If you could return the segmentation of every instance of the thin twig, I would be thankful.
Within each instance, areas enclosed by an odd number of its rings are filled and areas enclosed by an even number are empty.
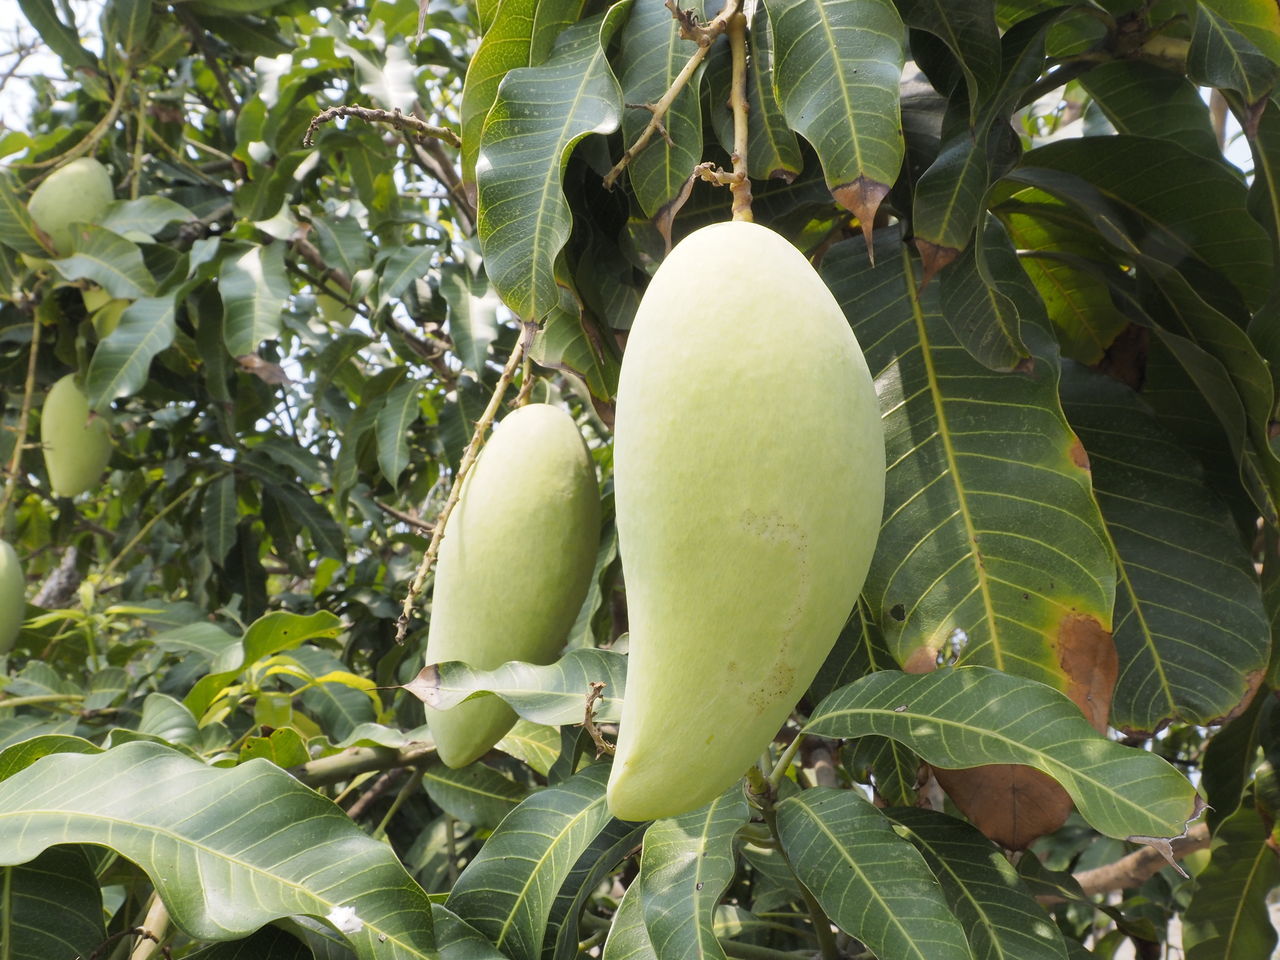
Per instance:
[[[432,125],[416,117],[405,115],[398,107],[391,111],[350,105],[339,105],[323,111],[312,119],[303,138],[303,147],[313,147],[315,133],[320,126],[338,118],[355,117],[369,123],[386,123],[399,130],[413,134],[418,139],[440,139],[456,147],[462,146],[458,134],[446,127]]]
[[[732,60],[732,79],[730,101],[734,122],[734,150],[732,156],[734,182],[730,187],[732,195],[732,219],[736,221],[753,222],[751,205],[752,191],[748,173],[748,149],[749,135],[748,120],[749,106],[746,90],[747,73],[746,54],[746,18],[739,10],[729,20],[728,31]]]
[[[611,756],[615,754],[615,746],[604,738],[594,720],[594,713],[595,703],[603,697],[603,691],[607,685],[603,682],[593,681],[588,683],[590,689],[586,699],[583,725],[591,737],[596,747],[596,755],[597,759],[606,754]]]
[[[730,0],[715,18],[705,25],[698,25],[692,14],[679,10],[672,0],[666,0],[666,4],[680,24],[681,34],[686,39],[693,40],[698,46],[662,98],[654,104],[643,106],[651,112],[650,121],[638,137],[604,178],[603,183],[606,189],[612,189],[622,172],[629,164],[648,144],[653,135],[662,129],[662,121],[676,98],[688,83],[707,54],[712,43],[726,30],[731,19],[740,10],[740,0]]]
[[[450,492],[435,524],[431,541],[407,590],[401,614],[397,622],[396,643],[403,643],[408,630],[417,597],[421,592],[438,553],[447,522],[459,498],[464,480],[479,453],[488,430],[494,421],[507,389],[520,366],[537,326],[526,323],[502,373],[486,408],[477,424],[457,470]]]

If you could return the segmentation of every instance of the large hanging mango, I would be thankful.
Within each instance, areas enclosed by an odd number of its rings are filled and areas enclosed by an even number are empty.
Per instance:
[[[58,255],[67,256],[72,248],[71,225],[75,222],[95,223],[100,220],[115,196],[109,172],[102,164],[91,158],[79,158],[56,170],[34,190],[28,202],[28,211],[38,227],[48,235]]]
[[[18,635],[25,616],[25,579],[17,553],[8,542],[0,539],[0,655],[7,653],[12,647]]]
[[[651,281],[633,323],[621,371],[615,422],[615,487],[618,533],[628,602],[630,642],[627,688],[608,794],[609,810],[627,821],[669,817],[694,809],[722,793],[759,758],[819,669],[857,600],[874,550],[883,507],[885,454],[877,397],[864,357],[838,304],[806,259],[780,235],[758,225],[731,221],[700,229],[676,246]]]
[[[43,404],[40,428],[45,463],[52,490],[58,496],[73,497],[97,485],[100,481],[111,455],[112,448],[106,420],[91,415],[87,398],[76,383],[74,373],[60,379],[51,388]]]
[[[514,660],[543,664],[553,661],[563,646],[587,592],[593,572],[600,534],[600,501],[593,462],[573,420],[561,408],[532,403],[513,412],[498,426],[468,475],[459,500],[448,521],[437,564],[426,656],[428,664],[458,659],[483,670]],[[487,696],[441,711],[428,708],[426,717],[442,761],[452,767],[464,766],[486,753],[514,723],[517,715],[496,696]]]

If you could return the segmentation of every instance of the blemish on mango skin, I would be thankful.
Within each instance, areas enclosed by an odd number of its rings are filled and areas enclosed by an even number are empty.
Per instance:
[[[937,668],[937,651],[929,646],[922,646],[915,650],[902,665],[904,672],[911,674],[921,674],[930,672]]]

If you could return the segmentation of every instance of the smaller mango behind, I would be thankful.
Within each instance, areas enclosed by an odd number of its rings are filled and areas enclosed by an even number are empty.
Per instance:
[[[594,465],[576,425],[563,409],[545,404],[529,404],[511,413],[498,425],[464,482],[461,496],[447,523],[437,564],[426,653],[428,665],[457,659],[479,669],[491,669],[513,660],[542,664],[551,663],[563,647],[590,585],[600,536],[600,500]],[[486,753],[513,726],[517,715],[497,696],[484,696],[442,711],[427,707],[427,721],[442,761],[453,768],[465,766]]]
[[[20,630],[25,614],[25,580],[17,552],[7,541],[0,540],[0,656],[9,652],[12,648]]]
[[[33,192],[28,202],[28,211],[38,227],[48,236],[57,255],[65,256],[71,253],[72,245],[71,225],[76,222],[95,223],[102,218],[115,195],[109,172],[103,165],[94,159],[85,157],[74,160],[50,174]]]

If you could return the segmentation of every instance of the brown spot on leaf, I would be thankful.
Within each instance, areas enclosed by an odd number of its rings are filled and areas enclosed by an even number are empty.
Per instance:
[[[1245,674],[1245,691],[1241,699],[1233,708],[1220,718],[1208,721],[1206,725],[1227,724],[1243,713],[1251,704],[1265,678],[1265,670],[1254,670]]]
[[[1019,360],[1013,368],[1012,372],[1030,375],[1035,372],[1035,359],[1031,356],[1026,356]]]
[[[874,251],[873,232],[875,216],[883,200],[890,190],[890,185],[871,180],[863,175],[853,181],[833,188],[831,192],[838,203],[857,217],[861,226],[866,244],[870,261],[874,266]]]
[[[1091,465],[1087,452],[1078,437],[1073,437],[1073,442],[1069,451],[1069,456],[1074,465],[1086,471],[1091,471]]]
[[[937,668],[937,651],[926,645],[914,650],[902,665],[904,672],[912,674],[921,674],[931,672]]]
[[[962,770],[934,769],[934,775],[959,809],[990,839],[1008,849],[1024,849],[1039,837],[1056,829],[1064,823],[1072,810],[1072,802],[1068,794],[1050,777],[1029,767],[1018,765],[990,765]]]
[[[440,673],[437,665],[431,664],[422,669],[415,678],[401,687],[429,706],[435,706],[438,701],[440,682]]]
[[[923,271],[919,289],[923,290],[937,273],[943,268],[956,260],[961,252],[958,248],[938,245],[918,237],[913,240],[921,256]]]
[[[1097,370],[1137,391],[1141,390],[1145,380],[1150,341],[1150,329],[1136,324],[1131,324],[1118,334],[1106,349],[1102,358],[1096,365]]]
[[[1078,614],[1070,614],[1060,623],[1056,644],[1058,660],[1068,683],[1064,691],[1080,708],[1091,724],[1102,734],[1106,731],[1111,700],[1118,674],[1118,658],[1111,634],[1094,617]]]
[[[789,170],[785,168],[775,168],[769,172],[768,179],[779,179],[788,184],[793,183],[797,175],[795,171]]]

